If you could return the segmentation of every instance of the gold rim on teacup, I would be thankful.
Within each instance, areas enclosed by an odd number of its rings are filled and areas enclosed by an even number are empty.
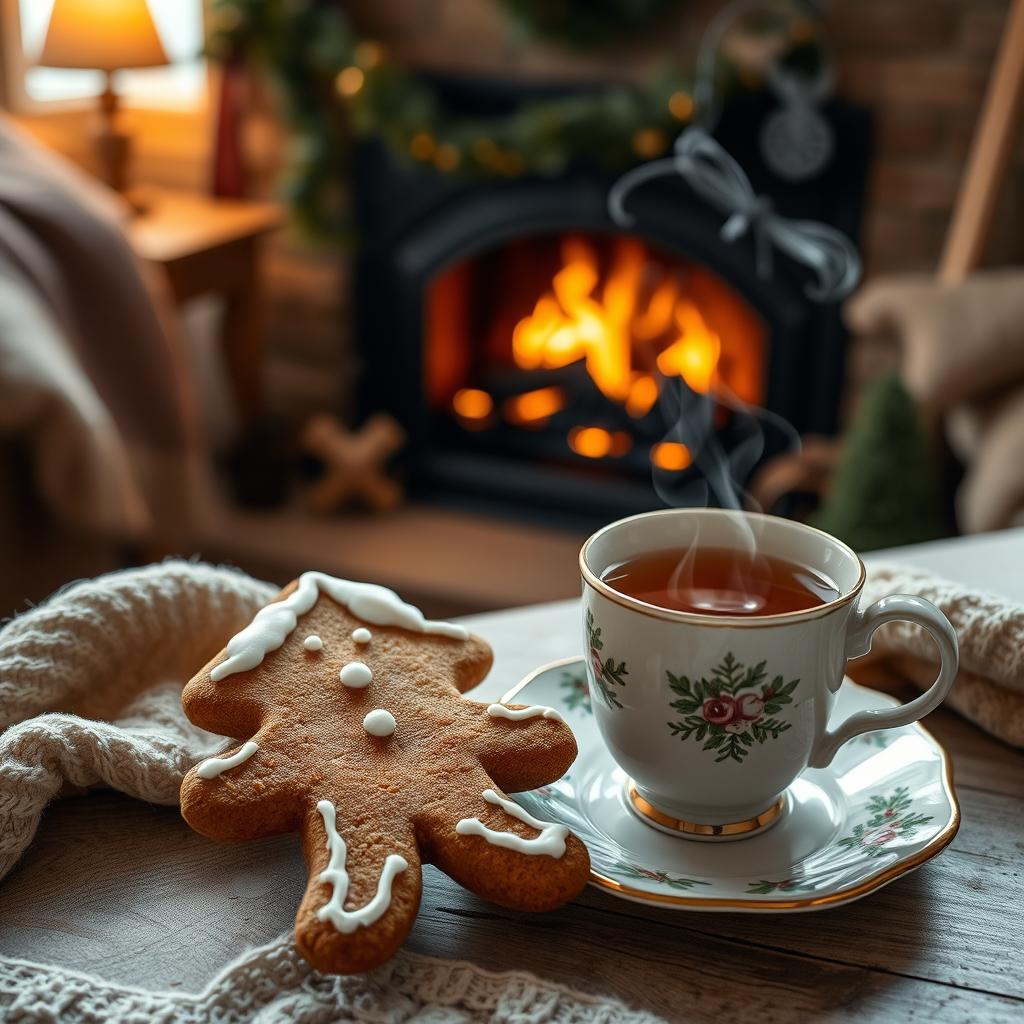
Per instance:
[[[732,516],[761,520],[775,520],[780,518],[763,513],[722,509],[664,509],[639,514],[608,524],[593,534],[582,547],[578,556],[581,574],[586,584],[606,598],[619,605],[647,616],[668,621],[683,622],[707,627],[750,628],[773,626],[785,623],[812,620],[831,613],[838,608],[857,599],[866,581],[866,569],[860,557],[847,545],[824,531],[801,523],[800,528],[824,538],[851,557],[859,567],[858,579],[848,592],[824,604],[816,605],[804,610],[766,615],[729,616],[694,613],[663,608],[621,593],[602,580],[590,567],[587,560],[589,551],[596,542],[609,532],[630,523],[645,519],[689,514]]]

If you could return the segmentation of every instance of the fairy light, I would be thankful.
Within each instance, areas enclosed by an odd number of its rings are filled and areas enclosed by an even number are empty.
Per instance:
[[[342,69],[337,76],[335,84],[339,94],[347,98],[353,97],[362,89],[365,79],[364,71],[357,66],[351,65]]]
[[[370,70],[378,66],[383,61],[383,48],[377,41],[365,40],[355,46],[354,55],[356,64],[366,70]]]
[[[694,109],[694,103],[692,97],[687,93],[683,91],[676,91],[670,97],[668,103],[668,109],[672,116],[678,120],[683,121],[689,121],[693,115]]]
[[[429,160],[433,157],[436,147],[436,143],[433,137],[430,133],[421,131],[414,134],[411,139],[409,145],[409,149],[412,156],[418,160],[424,161]]]
[[[442,172],[447,172],[455,169],[458,165],[461,158],[458,149],[453,145],[449,143],[443,143],[437,147],[434,153],[433,160],[435,167]]]
[[[644,128],[635,132],[632,138],[632,148],[637,155],[646,158],[653,158],[663,153],[667,146],[667,138],[662,131],[652,128]]]
[[[514,177],[519,175],[523,172],[525,165],[523,157],[518,153],[510,151],[503,151],[498,154],[495,161],[497,168],[500,173],[510,177]]]
[[[474,156],[479,163],[484,166],[488,166],[493,164],[499,154],[498,148],[492,139],[485,137],[478,137],[472,144],[472,151]]]

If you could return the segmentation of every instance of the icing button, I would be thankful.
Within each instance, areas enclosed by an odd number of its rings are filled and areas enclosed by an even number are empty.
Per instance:
[[[385,709],[375,709],[367,714],[363,720],[363,726],[367,733],[373,736],[384,738],[392,735],[396,728],[396,722],[393,716]]]
[[[366,664],[357,661],[348,663],[341,668],[339,672],[340,681],[347,687],[359,689],[368,686],[372,679],[372,671]]]

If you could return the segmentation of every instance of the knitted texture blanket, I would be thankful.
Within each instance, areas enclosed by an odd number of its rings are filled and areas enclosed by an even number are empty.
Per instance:
[[[521,972],[492,973],[465,962],[444,961],[401,951],[387,965],[365,975],[350,977],[327,975],[314,971],[296,950],[288,935],[245,954],[228,967],[199,995],[147,991],[113,984],[76,972],[0,958],[0,1018],[26,1024],[93,1024],[116,1021],[120,1024],[289,1024],[508,1024],[666,1024],[659,1018],[630,1009],[613,1000],[592,997]]]
[[[1024,608],[999,596],[968,588],[927,572],[897,563],[876,563],[871,566],[861,601],[862,606],[892,593],[914,594],[932,602],[947,616],[958,635],[961,667],[956,682],[946,700],[946,704],[1002,741],[1024,747]],[[888,623],[876,632],[869,657],[850,663],[850,674],[870,682],[871,673],[881,668],[926,690],[934,680],[938,658],[932,641],[923,629],[906,622]]]
[[[233,570],[179,560],[76,583],[0,629],[0,880],[30,845],[47,802],[64,793],[103,785],[154,803],[176,805],[182,776],[192,765],[231,744],[190,724],[181,710],[180,695],[184,683],[275,594],[276,588]],[[522,973],[492,974],[467,963],[441,961],[402,952],[383,968],[361,977],[335,977],[314,972],[296,951],[288,935],[249,952],[229,966],[199,995],[131,989],[61,968],[0,957],[0,1019],[67,1024],[104,1021],[174,1024],[230,1024],[251,1020],[322,1024],[333,1021],[480,1024],[657,1024],[657,1019],[611,1000],[591,997]]]

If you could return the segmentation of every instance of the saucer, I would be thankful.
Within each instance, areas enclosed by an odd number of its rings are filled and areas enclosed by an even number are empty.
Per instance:
[[[726,844],[712,845],[662,833],[640,819],[629,805],[629,780],[607,753],[593,717],[583,658],[569,658],[541,667],[503,696],[503,703],[547,705],[558,709],[575,734],[580,754],[568,773],[556,783],[512,797],[534,817],[568,826],[586,845],[591,856],[591,883],[629,901],[693,910],[767,912],[814,910],[855,900],[915,869],[945,848],[959,829],[960,813],[952,785],[952,767],[948,754],[924,728],[914,725],[866,734],[845,744],[827,769],[807,769],[787,790],[781,816],[769,830]],[[832,723],[857,711],[889,708],[896,700],[846,679],[839,692]]]

